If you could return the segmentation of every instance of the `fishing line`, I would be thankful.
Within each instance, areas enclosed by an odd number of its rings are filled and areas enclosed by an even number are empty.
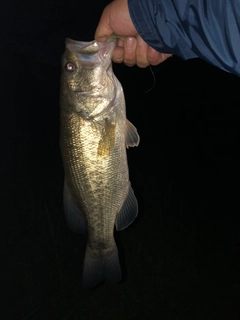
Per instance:
[[[153,84],[151,88],[144,92],[145,94],[151,91],[155,86],[156,82],[156,78],[151,65],[149,65],[150,71],[153,77]]]

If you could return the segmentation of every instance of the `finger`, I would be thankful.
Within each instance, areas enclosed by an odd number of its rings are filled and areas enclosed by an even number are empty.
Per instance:
[[[148,46],[146,42],[138,35],[137,38],[136,56],[136,62],[139,67],[144,68],[148,66],[149,64],[148,57],[147,59]]]
[[[117,63],[122,63],[124,58],[124,48],[119,46],[117,47],[116,47],[113,53],[112,60]]]
[[[150,47],[148,47],[147,54],[147,58],[150,64],[155,66],[163,62],[168,58],[172,56],[172,54],[165,54],[161,53]]]
[[[173,54],[162,54],[162,61],[160,62],[162,62],[173,56]]]
[[[162,53],[158,52],[154,49],[152,47],[148,47],[147,52],[147,60],[148,60],[150,64],[154,66],[159,64],[161,63],[163,59],[162,55],[163,55]]]
[[[136,57],[135,53],[137,44],[136,38],[134,37],[128,37],[124,39],[124,63],[128,66],[132,66],[136,64]]]

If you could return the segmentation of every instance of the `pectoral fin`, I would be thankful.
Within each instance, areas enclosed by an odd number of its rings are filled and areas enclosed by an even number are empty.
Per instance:
[[[128,227],[135,219],[138,213],[138,205],[137,200],[134,194],[134,192],[131,186],[130,185],[128,194],[122,207],[116,218],[115,225],[117,230],[119,231],[124,229]]]
[[[140,142],[140,138],[137,132],[137,130],[135,126],[128,120],[126,118],[125,127],[125,143],[127,148],[130,147],[138,146],[139,142]]]
[[[107,120],[105,120],[105,126],[102,132],[101,140],[100,141],[98,147],[98,155],[102,157],[110,155],[114,147],[115,143],[116,128],[116,124],[111,122]]]
[[[86,225],[84,217],[80,210],[78,208],[71,194],[68,186],[65,180],[64,182],[64,192],[63,196],[64,208],[64,213],[69,227],[72,231],[80,233],[85,233],[86,231]]]

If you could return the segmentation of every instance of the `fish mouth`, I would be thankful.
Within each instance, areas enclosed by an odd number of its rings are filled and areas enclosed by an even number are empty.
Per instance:
[[[65,39],[65,44],[68,49],[70,49],[70,51],[77,52],[81,54],[89,54],[87,55],[95,54],[100,51],[100,46],[99,46],[97,41],[95,40],[89,42],[83,41],[79,41],[68,38]]]
[[[103,42],[99,42],[95,40],[89,42],[83,41],[79,41],[68,38],[66,38],[65,41],[65,47],[73,53],[78,56],[78,58],[87,64],[92,63],[96,64],[97,63],[101,63],[106,60],[106,57],[111,56],[112,53],[117,44],[117,39],[107,39],[107,40]]]

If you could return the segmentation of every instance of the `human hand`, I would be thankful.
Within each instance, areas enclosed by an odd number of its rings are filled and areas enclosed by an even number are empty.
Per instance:
[[[96,30],[95,35],[95,39],[98,41],[105,41],[106,37],[114,34],[122,36],[118,41],[118,44],[113,53],[112,60],[117,63],[125,62],[124,63],[129,66],[132,66],[136,64],[140,67],[144,68],[151,64],[152,65],[157,65],[161,63],[171,56],[171,54],[165,54],[157,52],[157,51],[149,46],[141,37],[138,33],[133,24],[129,13],[127,0],[115,0],[106,6],[103,12]]]

